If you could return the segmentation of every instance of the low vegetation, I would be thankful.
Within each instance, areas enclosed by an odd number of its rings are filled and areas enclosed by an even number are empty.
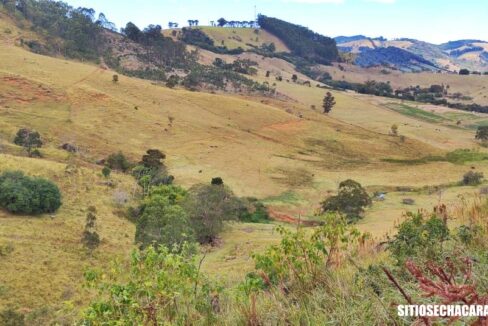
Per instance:
[[[446,206],[438,206],[433,213],[422,212],[406,214],[404,222],[399,225],[397,234],[388,240],[385,253],[389,258],[370,261],[372,251],[368,251],[368,235],[362,235],[337,214],[324,215],[325,224],[308,233],[302,227],[295,231],[282,227],[277,229],[282,237],[281,242],[254,256],[255,267],[236,288],[220,287],[200,271],[198,256],[185,244],[178,254],[164,247],[151,247],[142,252],[133,252],[128,275],[118,274],[103,278],[101,271],[92,270],[86,273],[87,282],[100,292],[85,313],[84,322],[101,323],[115,320],[130,323],[142,323],[150,321],[156,323],[173,322],[227,324],[269,324],[285,322],[296,324],[302,319],[313,325],[334,322],[342,324],[402,324],[441,322],[445,319],[427,317],[418,320],[414,317],[399,317],[396,312],[396,304],[435,304],[441,302],[451,304],[462,303],[472,305],[483,302],[487,284],[483,281],[487,274],[483,252],[486,248],[486,204],[464,209],[475,209],[477,215],[461,222],[468,223],[452,229],[447,226]],[[476,322],[476,317],[461,319],[467,323]],[[480,300],[464,301],[472,295]],[[450,280],[445,279],[444,275],[452,275]],[[125,270],[120,266],[113,271]]]
[[[13,171],[11,172],[5,172],[0,175],[0,207],[12,213],[17,214],[35,215],[47,213],[54,213],[61,205],[61,193],[57,186],[51,181],[41,178],[33,178],[25,175],[19,171]]]

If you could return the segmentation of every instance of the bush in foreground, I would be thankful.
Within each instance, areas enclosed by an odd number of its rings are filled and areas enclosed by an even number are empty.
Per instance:
[[[165,247],[155,248],[151,246],[142,252],[134,251],[131,256],[130,266],[119,266],[113,269],[110,277],[104,277],[95,271],[86,271],[85,276],[90,285],[99,290],[98,300],[93,302],[85,313],[83,323],[85,325],[192,325],[200,322],[204,325],[210,325],[215,324],[215,317],[212,296],[218,297],[217,290],[201,273],[195,257],[189,254],[194,250],[185,245],[176,254]]]
[[[0,177],[0,206],[10,212],[17,214],[33,214],[54,213],[61,205],[61,194],[57,185],[50,181],[42,178],[33,178],[25,175],[19,170],[14,172],[4,172]]]

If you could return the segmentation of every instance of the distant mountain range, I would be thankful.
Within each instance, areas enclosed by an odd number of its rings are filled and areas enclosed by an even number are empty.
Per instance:
[[[405,71],[438,70],[445,70],[456,71],[463,68],[476,71],[488,71],[488,42],[480,40],[457,40],[438,45],[413,39],[404,38],[392,40],[388,40],[382,37],[371,38],[363,35],[357,35],[353,36],[341,36],[334,38],[340,51],[355,54],[355,63],[364,67],[379,66],[383,65],[393,67]]]

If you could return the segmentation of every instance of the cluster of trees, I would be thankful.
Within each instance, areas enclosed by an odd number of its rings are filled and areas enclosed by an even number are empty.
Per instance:
[[[378,82],[374,80],[370,80],[363,83],[351,83],[343,80],[339,81],[333,80],[324,80],[327,84],[335,89],[344,90],[352,90],[357,92],[361,94],[369,94],[379,96],[391,97],[394,96],[393,90],[389,82]]]
[[[0,175],[0,207],[14,214],[30,214],[34,215],[48,213],[54,213],[61,205],[61,194],[58,187],[51,181],[41,178],[33,178],[25,175],[19,171],[5,172]]]
[[[488,106],[485,106],[474,103],[469,104],[457,102],[450,102],[444,97],[449,95],[447,93],[449,86],[447,85],[432,85],[427,88],[422,88],[419,86],[413,86],[393,91],[393,90],[389,82],[379,82],[372,80],[368,81],[364,84],[360,83],[353,83],[342,80],[323,80],[327,85],[335,89],[342,90],[352,90],[364,94],[369,94],[379,96],[389,97],[426,103],[445,106],[451,108],[460,110],[473,112],[488,113]],[[452,98],[463,97],[459,94],[453,94]]]
[[[421,88],[420,86],[412,86],[402,89],[395,90],[395,94],[397,97],[401,97],[408,100],[425,102],[429,102],[444,97],[447,93],[449,89],[449,85],[443,85],[445,84],[440,85],[434,84],[429,87],[425,88]]]
[[[195,56],[188,52],[184,43],[176,41],[169,37],[165,37],[162,33],[162,27],[159,25],[149,25],[141,31],[134,23],[130,22],[122,30],[122,34],[132,41],[137,43],[143,46],[144,51],[138,54],[138,58],[144,62],[151,63],[163,71],[169,68],[176,68],[187,69],[193,65],[196,60]]]
[[[294,55],[301,57],[314,63],[328,64],[333,61],[337,60],[338,56],[338,50],[335,41],[331,38],[323,36],[312,31],[305,27],[289,23],[278,19],[260,15],[258,18],[258,23],[262,29],[267,31],[281,39],[284,42]]]
[[[199,24],[199,20],[188,20],[188,25],[191,27],[200,25]]]
[[[164,162],[166,155],[157,149],[149,149],[138,164],[131,164],[121,152],[110,155],[105,162],[106,167],[123,172],[131,173],[141,188],[143,197],[141,204],[135,208],[129,208],[129,219],[136,223],[136,233],[135,240],[143,247],[162,244],[171,248],[181,245],[186,242],[212,243],[223,228],[225,220],[240,220],[250,222],[262,222],[268,220],[268,215],[265,207],[258,200],[251,198],[238,198],[223,182],[222,178],[214,178],[210,184],[202,184],[196,185],[187,190],[173,184],[175,178],[169,174]],[[88,218],[84,238],[90,241],[94,238],[93,232],[94,227],[87,224],[95,221],[92,217],[96,213],[92,212]]]
[[[238,59],[233,62],[234,63],[227,64],[224,60],[220,58],[216,58],[213,63],[214,66],[225,70],[231,70],[235,72],[249,75],[253,75],[257,74],[257,69],[253,67],[255,67],[258,65],[257,62],[247,59]]]
[[[232,89],[239,92],[243,91],[252,92],[257,92],[267,94],[275,93],[275,89],[271,88],[267,82],[261,83],[252,80],[232,70],[228,70],[212,66],[203,66],[201,65],[191,70],[187,76],[186,75],[182,81],[182,85],[189,89],[195,89],[199,87],[212,87],[218,89]]]
[[[243,53],[245,51],[240,47],[233,49],[229,50],[226,46],[216,46],[214,40],[207,35],[200,29],[183,28],[181,34],[180,39],[187,44],[195,45],[203,49],[208,50],[212,52],[223,54],[228,54],[235,55]]]
[[[75,8],[61,1],[43,0],[2,0],[2,2],[9,11],[18,13],[31,22],[34,29],[42,35],[45,35],[49,48],[44,48],[36,42],[30,44],[33,50],[48,52],[56,52],[68,57],[96,61],[100,55],[104,41],[102,35],[103,29],[116,30],[115,25],[107,20],[106,16],[101,12],[96,19],[94,10],[87,8]],[[62,40],[61,44],[57,40]]]
[[[269,220],[266,210],[257,200],[236,197],[230,188],[223,184],[221,178],[217,178],[208,184],[197,184],[187,190],[175,185],[159,185],[151,187],[140,206],[134,210],[132,218],[136,223],[136,233],[135,240],[143,247],[151,245],[164,245],[170,248],[181,247],[186,242],[190,243],[197,242],[202,244],[213,243],[223,228],[225,221],[239,221],[260,222]]]
[[[459,74],[462,75],[466,76],[471,75],[488,75],[488,71],[486,71],[483,73],[479,71],[471,71],[465,68],[459,70]],[[485,55],[486,59],[488,59],[488,54]],[[485,51],[484,53],[486,53]]]
[[[213,21],[210,22],[212,26],[226,27],[230,27],[234,28],[238,27],[239,28],[243,28],[247,27],[248,28],[256,28],[258,25],[256,21],[228,21],[224,18],[221,18],[216,21],[217,22]]]

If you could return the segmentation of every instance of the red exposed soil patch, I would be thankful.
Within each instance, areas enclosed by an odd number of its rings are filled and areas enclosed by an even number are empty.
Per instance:
[[[271,209],[268,209],[268,213],[271,218],[272,219],[276,221],[292,224],[298,224],[309,227],[319,226],[323,223],[318,221],[303,220],[292,217],[286,214],[277,212]]]
[[[2,105],[9,102],[16,102],[20,104],[28,104],[33,102],[52,101],[59,101],[63,99],[63,96],[58,94],[52,89],[43,84],[39,84],[24,78],[17,76],[4,76],[0,78],[0,101]]]

